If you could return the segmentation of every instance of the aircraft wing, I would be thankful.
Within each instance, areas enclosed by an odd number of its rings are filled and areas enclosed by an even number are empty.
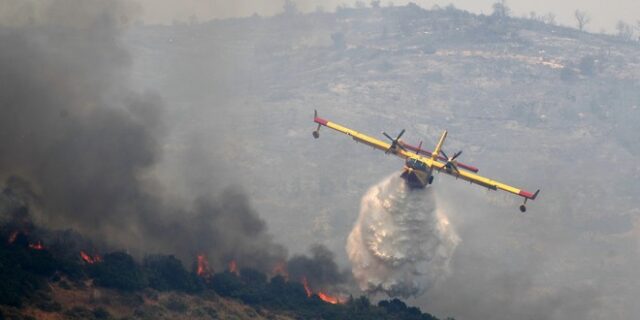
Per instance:
[[[538,190],[534,193],[505,184],[498,181],[487,178],[471,172],[465,171],[461,171],[449,170],[444,166],[433,166],[439,171],[460,179],[471,182],[471,183],[486,187],[493,190],[503,190],[522,197],[526,199],[534,200],[537,196],[540,190]]]
[[[387,152],[391,146],[391,144],[380,140],[359,132],[319,117],[315,116],[313,121],[320,126],[324,126],[332,129],[352,137],[357,142],[363,143],[383,151]],[[414,158],[423,162],[427,166],[446,173],[445,165],[442,163],[420,155],[418,155],[407,150],[397,149],[393,154],[403,159]]]
[[[325,126],[332,129],[352,137],[355,141],[366,144],[375,148],[386,152],[391,146],[391,144],[385,142],[340,125],[336,123],[327,120],[316,116],[313,121],[320,125]],[[399,154],[396,155],[400,156]]]
[[[540,190],[533,193],[479,175],[472,171],[477,171],[476,167],[467,166],[470,171],[462,170],[455,170],[461,163],[449,162],[443,163],[437,160],[448,161],[443,157],[436,157],[430,152],[430,157],[425,157],[420,147],[414,148],[405,148],[409,145],[399,142],[400,137],[404,133],[404,129],[391,144],[361,133],[325,119],[318,117],[316,112],[314,118],[314,122],[318,124],[318,128],[312,133],[315,138],[319,138],[319,129],[324,126],[342,133],[351,137],[357,142],[363,143],[386,153],[391,153],[403,159],[411,158],[422,162],[427,167],[463,180],[494,190],[502,190],[524,198],[525,205],[527,200],[535,200]],[[439,152],[446,135],[446,130],[442,136],[434,152]],[[519,207],[523,213],[526,209],[524,204]],[[392,138],[385,134],[390,140]]]

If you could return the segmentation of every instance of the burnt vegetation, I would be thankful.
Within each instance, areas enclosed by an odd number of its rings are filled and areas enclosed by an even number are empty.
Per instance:
[[[1,235],[5,241],[0,242],[0,306],[25,307],[33,306],[45,312],[62,312],[66,318],[81,319],[110,319],[109,312],[99,307],[93,310],[77,306],[66,310],[57,302],[52,300],[49,294],[52,285],[67,289],[83,287],[87,285],[118,290],[124,294],[147,291],[151,289],[161,292],[169,291],[203,297],[220,296],[238,300],[257,309],[266,309],[293,315],[298,318],[315,319],[438,319],[414,307],[409,307],[398,299],[372,304],[367,297],[348,297],[336,304],[325,302],[316,294],[308,295],[303,284],[280,275],[270,277],[266,274],[251,268],[240,268],[237,272],[223,271],[206,278],[197,275],[195,271],[187,271],[180,260],[171,255],[149,255],[140,263],[127,253],[120,251],[105,254],[97,262],[89,263],[78,254],[53,254],[44,244],[42,248],[32,247],[33,239],[24,232],[12,237],[12,232],[5,227]],[[187,312],[188,307],[181,299],[173,297],[166,302],[168,310],[183,313]],[[318,259],[321,249],[315,249],[316,257],[307,259]],[[303,258],[298,256],[294,261],[294,266]]]

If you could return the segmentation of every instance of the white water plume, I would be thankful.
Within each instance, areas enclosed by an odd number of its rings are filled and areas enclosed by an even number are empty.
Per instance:
[[[419,296],[431,287],[435,282],[449,274],[449,262],[460,239],[450,225],[446,216],[436,208],[435,199],[431,189],[411,190],[401,178],[394,174],[369,189],[362,199],[359,217],[348,238],[346,249],[352,265],[352,272],[361,289],[368,292],[383,292],[390,296]]]

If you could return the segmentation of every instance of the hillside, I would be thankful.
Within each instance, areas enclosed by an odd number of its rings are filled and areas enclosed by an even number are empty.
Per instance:
[[[433,320],[435,316],[469,320],[556,319],[636,320],[640,312],[640,211],[637,204],[640,184],[640,44],[631,37],[596,34],[503,14],[477,15],[453,7],[424,9],[416,5],[346,8],[302,14],[290,6],[283,14],[164,25],[138,25],[129,1],[50,0],[5,2],[0,27],[0,205],[0,318],[248,318]],[[463,149],[460,161],[478,167],[482,175],[530,190],[543,190],[524,215],[517,210],[521,200],[438,174],[427,190],[395,192],[407,186],[397,177],[403,162],[325,129],[317,140],[312,138],[314,109],[322,117],[376,137],[406,129],[405,141],[431,148],[444,129],[450,132],[443,150],[450,154]],[[357,222],[370,207],[389,209],[397,219]],[[396,281],[413,289],[392,292],[408,296],[407,303],[386,295],[380,281]],[[354,249],[345,249],[349,235],[365,230],[377,232]],[[386,232],[401,223],[408,228],[397,228],[392,242]],[[414,250],[393,252],[400,245]]]
[[[469,319],[539,317],[570,319],[581,317],[627,319],[640,313],[633,297],[639,296],[638,224],[637,195],[640,190],[638,122],[640,118],[640,45],[614,36],[594,34],[526,19],[472,14],[452,7],[427,10],[412,5],[397,7],[339,9],[336,13],[284,14],[273,17],[254,17],[168,26],[140,26],[127,34],[126,43],[133,48],[134,78],[139,87],[159,89],[168,104],[166,115],[173,128],[163,150],[167,156],[157,170],[172,188],[188,195],[207,179],[243,186],[278,240],[300,253],[311,243],[322,242],[337,253],[341,265],[349,265],[344,252],[345,240],[358,214],[360,197],[375,183],[400,169],[401,163],[325,130],[317,141],[311,137],[313,109],[321,116],[369,134],[407,130],[406,141],[432,146],[443,128],[450,131],[445,150],[465,150],[461,161],[480,167],[481,174],[543,192],[525,217],[517,214],[515,199],[438,177],[435,186],[439,208],[447,214],[462,240],[452,260],[451,275],[417,302],[435,313]]]
[[[134,52],[134,78],[143,88],[159,88],[168,104],[167,115],[174,128],[166,148],[167,156],[166,170],[174,187],[182,190],[185,177],[202,174],[241,185],[250,191],[278,234],[287,229],[287,242],[303,248],[309,244],[299,242],[314,225],[307,215],[294,214],[322,203],[336,203],[330,211],[357,212],[357,199],[365,188],[400,165],[364,151],[327,132],[318,142],[310,138],[310,118],[315,108],[325,117],[369,133],[408,129],[408,142],[423,140],[430,146],[445,127],[452,133],[449,149],[465,149],[465,161],[478,164],[486,173],[497,173],[498,178],[514,177],[513,184],[539,186],[543,180],[527,173],[539,170],[551,158],[557,158],[557,167],[582,172],[581,159],[589,158],[591,163],[608,162],[612,153],[619,162],[632,160],[640,150],[634,134],[638,110],[639,45],[610,36],[593,34],[530,20],[481,16],[454,9],[425,10],[411,5],[402,7],[350,9],[329,13],[224,20],[190,25],[140,27],[126,37]],[[322,213],[334,228],[321,240],[327,240],[346,233],[352,219],[341,220],[338,213]],[[188,169],[179,164],[195,151],[216,160],[213,168],[221,166],[234,174],[210,173],[206,161],[191,163]],[[566,174],[553,180],[543,179],[549,189],[547,201],[553,201],[560,180],[575,180],[579,175],[563,169]],[[288,174],[275,186],[270,171],[263,168],[275,168]],[[621,197],[628,197],[637,190],[635,185],[623,184]],[[616,173],[595,174],[588,179],[611,181]],[[605,144],[607,149],[595,155],[591,147]],[[332,174],[318,176],[319,169]],[[343,192],[331,192],[340,185]],[[585,188],[585,181],[574,181]],[[559,155],[572,155],[566,160]],[[512,161],[521,166],[509,166]]]
[[[70,242],[63,232],[54,237],[46,237],[46,241],[36,235],[42,230],[16,231],[6,232],[8,225],[4,224],[0,235],[7,240],[0,243],[0,319],[20,320],[35,319],[268,319],[278,320],[295,319],[398,319],[438,320],[415,307],[409,307],[398,299],[384,300],[373,306],[367,297],[335,296],[313,289],[305,277],[301,282],[290,280],[285,266],[269,276],[252,268],[239,268],[233,261],[227,270],[216,273],[210,269],[206,257],[199,257],[192,271],[187,271],[173,255],[148,255],[140,264],[125,252],[111,252],[104,255],[84,251],[76,252],[72,249],[87,242],[79,241]]]
[[[128,293],[110,289],[95,287],[90,284],[71,286],[65,281],[61,284],[54,283],[49,286],[48,294],[41,294],[40,302],[20,308],[0,306],[4,319],[41,319],[45,320],[64,319],[239,319],[276,319],[280,320],[295,319],[290,315],[281,314],[263,309],[255,309],[239,301],[221,297],[212,292],[204,295],[190,295],[183,293],[174,293],[159,292],[151,289],[138,293]]]

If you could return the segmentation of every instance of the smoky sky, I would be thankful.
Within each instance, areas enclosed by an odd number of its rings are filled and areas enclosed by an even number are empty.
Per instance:
[[[325,247],[320,245],[313,245],[310,249],[310,256],[304,255],[295,255],[287,262],[287,269],[290,279],[301,282],[303,278],[307,280],[312,289],[327,289],[322,286],[335,286],[343,283],[349,278],[347,273],[340,269],[334,260],[334,254]]]
[[[323,116],[367,133],[407,128],[407,140],[433,145],[443,128],[451,131],[445,149],[464,149],[463,161],[480,167],[482,174],[542,193],[525,215],[517,214],[517,203],[512,198],[474,188],[447,178],[436,178],[435,189],[444,199],[438,201],[462,240],[451,262],[452,275],[415,302],[434,314],[466,319],[567,319],[598,318],[628,319],[638,314],[638,268],[637,151],[637,68],[635,47],[555,28],[545,34],[518,33],[527,40],[516,47],[493,47],[472,41],[448,47],[450,37],[440,37],[442,53],[480,49],[499,54],[514,53],[514,60],[419,54],[374,49],[380,47],[413,46],[413,37],[406,43],[378,36],[397,33],[405,19],[377,15],[368,28],[357,28],[359,17],[301,16],[292,22],[283,17],[246,20],[239,26],[224,22],[163,28],[141,27],[134,60],[119,38],[137,9],[120,2],[56,1],[30,8],[21,3],[9,20],[4,18],[0,34],[0,176],[9,186],[23,185],[21,196],[28,199],[30,213],[38,223],[61,229],[70,228],[135,253],[175,252],[185,260],[204,250],[216,270],[235,258],[240,267],[271,263],[284,257],[284,248],[274,243],[249,200],[255,201],[271,226],[290,248],[307,245],[322,235],[309,226],[315,217],[332,249],[341,248],[357,216],[358,201],[370,186],[402,164],[325,130],[318,142],[311,139],[313,107]],[[195,178],[194,187],[175,196],[172,183],[157,183],[153,171],[166,155],[160,151],[174,124],[163,115],[182,101],[192,101],[196,91],[217,90],[211,83],[225,86],[240,121],[232,122],[219,111],[215,96],[174,113],[200,119],[203,125],[186,118],[182,126],[198,129],[194,136],[235,142],[234,174],[244,175],[251,199],[239,188],[211,194],[207,184],[226,185],[229,180],[203,179],[211,173],[201,168],[196,152],[179,164],[190,169],[186,179]],[[598,53],[606,67],[597,75],[567,82],[557,70],[516,60],[521,53],[537,59],[548,45],[559,50],[544,57],[575,66],[585,57]],[[127,84],[132,61],[145,60],[136,70],[141,83],[151,79],[166,82],[161,96],[131,90]],[[342,31],[348,44],[363,49],[343,51],[332,44],[331,34]],[[434,12],[429,20],[446,30],[455,30],[444,13]],[[214,131],[206,121],[227,122],[230,134]],[[561,45],[546,41],[562,30],[571,41]],[[215,170],[222,142],[207,155]],[[166,75],[167,65],[177,69]]]
[[[163,93],[172,94],[168,101],[190,101],[195,85],[227,82],[236,117],[227,127],[240,152],[229,155],[236,165],[234,172],[252,182],[246,185],[277,238],[297,253],[316,240],[329,245],[343,265],[347,265],[344,250],[347,235],[358,217],[359,200],[367,190],[385,176],[401,170],[401,161],[357,144],[344,136],[323,128],[320,140],[311,138],[313,108],[321,116],[374,137],[407,128],[406,142],[434,147],[442,130],[449,130],[445,152],[464,151],[461,161],[480,167],[482,175],[531,191],[542,189],[539,199],[529,203],[526,215],[517,210],[522,200],[500,192],[490,192],[439,174],[433,185],[439,209],[446,215],[461,240],[450,261],[451,274],[414,302],[434,314],[464,319],[584,319],[629,319],[637,315],[638,273],[637,145],[638,94],[637,45],[570,29],[516,20],[500,26],[491,18],[447,10],[420,11],[415,6],[344,11],[339,14],[316,14],[238,19],[162,27],[142,25],[130,42],[139,44],[137,55],[148,62],[139,68],[140,80],[163,76],[157,69],[168,61],[176,68],[165,82]],[[203,137],[217,137],[220,127],[182,118],[182,126]],[[580,63],[595,55],[602,66],[594,75],[581,74]],[[195,105],[184,108],[204,119],[221,112]],[[343,33],[346,45],[339,46],[331,39],[334,33]],[[563,78],[562,71],[575,70],[579,73],[574,80]],[[569,68],[560,70],[538,61],[553,61]],[[212,106],[217,96],[197,96]],[[225,74],[211,72],[213,66],[229,68]],[[151,48],[158,56],[147,55]],[[430,47],[418,51],[426,42]],[[230,82],[228,74],[239,80]]]
[[[575,10],[585,11],[591,17],[586,29],[592,32],[614,32],[616,23],[620,20],[633,24],[639,19],[637,15],[640,4],[633,0],[618,0],[605,2],[597,0],[578,1],[574,0],[547,0],[542,1],[510,0],[505,2],[512,10],[512,16],[529,16],[531,12],[541,15],[553,14],[556,18],[556,22],[563,25],[575,27],[576,23],[574,15]],[[174,21],[187,21],[191,19],[208,20],[214,18],[247,17],[255,13],[262,15],[273,15],[282,12],[284,0],[274,0],[262,1],[250,0],[228,1],[192,0],[185,1],[167,0],[138,0],[142,13],[141,18],[146,23],[153,23],[170,24]],[[450,5],[475,13],[491,14],[492,6],[498,0],[392,0],[390,1],[380,1],[380,5],[387,6],[391,4],[401,6],[411,2],[415,3],[425,8],[430,8],[435,5],[443,7]],[[334,0],[321,2],[309,0],[294,0],[293,3],[302,11],[308,12],[317,10],[332,11],[337,7],[344,6],[353,7],[357,5],[357,1],[340,1]],[[361,5],[369,6],[373,1],[359,1]]]
[[[200,253],[206,253],[215,267],[225,264],[231,259],[236,259],[244,266],[268,269],[286,257],[286,250],[273,242],[267,231],[265,222],[259,218],[240,188],[229,188],[215,196],[205,191],[194,193],[189,201],[179,198],[156,182],[151,171],[160,158],[160,145],[168,130],[163,118],[164,103],[158,94],[134,92],[128,85],[131,57],[120,39],[134,11],[127,3],[118,1],[91,1],[58,0],[46,2],[2,2],[3,6],[25,15],[3,20],[0,32],[0,153],[0,176],[4,182],[3,189],[9,190],[22,201],[36,224],[57,229],[73,229],[105,246],[125,249],[137,256],[149,253],[172,253],[188,261]],[[210,183],[228,184],[229,180]]]

